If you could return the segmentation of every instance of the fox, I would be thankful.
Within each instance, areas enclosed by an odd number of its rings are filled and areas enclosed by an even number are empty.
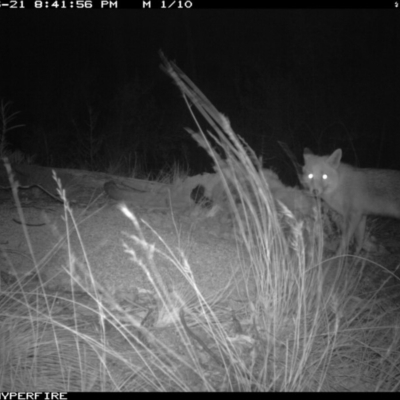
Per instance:
[[[356,255],[362,250],[365,233],[367,215],[373,215],[390,217],[400,219],[400,171],[381,169],[357,168],[341,162],[342,156],[342,149],[337,149],[331,155],[321,156],[314,155],[309,149],[304,148],[303,182],[313,195],[322,199],[334,210],[342,216],[342,239],[337,253],[342,254],[348,249],[353,237],[355,241]]]

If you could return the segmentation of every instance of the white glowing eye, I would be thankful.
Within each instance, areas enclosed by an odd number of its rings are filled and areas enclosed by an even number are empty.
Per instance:
[[[322,177],[323,181],[324,180],[328,179],[328,175],[327,174],[323,174]]]
[[[313,178],[313,174],[311,173],[309,174],[307,175],[309,176],[307,176],[309,180],[312,180]]]

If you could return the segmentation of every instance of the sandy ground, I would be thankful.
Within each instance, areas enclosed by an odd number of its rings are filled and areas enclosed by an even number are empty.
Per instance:
[[[136,229],[134,225],[120,210],[116,202],[107,198],[103,190],[103,183],[110,179],[108,175],[69,170],[59,170],[70,203],[77,229],[70,215],[66,215],[63,205],[36,187],[19,191],[21,210],[16,206],[10,190],[0,190],[0,242],[2,253],[0,268],[2,272],[22,277],[31,272],[36,261],[49,287],[70,290],[70,277],[63,270],[73,261],[78,265],[89,266],[96,280],[113,294],[127,298],[141,289],[151,290],[152,286],[138,260],[134,261],[126,251],[126,246],[135,250],[140,260],[147,266],[151,265],[143,248],[132,236],[142,237],[150,244],[155,244],[154,266],[156,271],[171,290],[178,288],[186,293],[188,288],[186,281],[175,265],[186,258],[191,266],[196,282],[205,296],[211,296],[222,291],[245,263],[229,229],[229,223],[223,226],[218,218],[210,218],[196,206],[174,212],[164,209],[137,207],[133,204],[127,204],[139,221],[141,232]],[[54,194],[55,188],[50,177],[50,170],[40,169],[41,185]],[[45,172],[49,179],[44,179]]]
[[[72,315],[78,320],[87,324],[91,334],[99,331],[99,320],[93,295],[75,284],[71,288],[70,267],[74,267],[76,276],[85,279],[82,271],[88,272],[101,287],[115,298],[124,311],[129,313],[139,324],[151,329],[158,338],[179,353],[180,344],[176,340],[176,334],[171,323],[170,314],[164,313],[148,274],[154,279],[160,279],[170,293],[177,293],[188,305],[193,298],[193,290],[177,265],[191,265],[184,271],[192,276],[203,296],[208,299],[219,298],[218,305],[223,305],[229,332],[235,332],[235,323],[230,312],[244,302],[248,304],[254,288],[250,264],[233,234],[231,220],[217,216],[210,216],[208,211],[194,204],[179,210],[172,210],[167,207],[149,207],[127,204],[138,220],[139,228],[121,212],[118,202],[108,198],[103,189],[104,183],[117,178],[106,174],[71,170],[58,170],[57,173],[66,188],[72,214],[66,213],[63,204],[50,195],[56,196],[56,188],[49,169],[31,166],[19,168],[17,178],[21,184],[30,188],[19,190],[20,207],[17,207],[10,189],[0,189],[0,290],[19,281],[24,283],[26,292],[44,284],[45,292],[51,294],[49,298],[58,300],[45,305],[56,318],[68,318]],[[379,243],[380,253],[368,256],[385,267],[380,267],[370,262],[362,266],[364,279],[363,290],[375,292],[384,283],[386,288],[379,292],[396,304],[400,303],[398,279],[387,280],[391,274],[398,276],[400,232],[400,221],[384,220],[378,223],[372,219],[369,224],[375,242]],[[107,338],[116,342],[121,353],[132,351],[132,345],[125,341],[120,343],[121,335],[116,331],[107,332]],[[206,344],[199,352],[215,374]],[[192,389],[204,389],[197,376],[189,379]],[[115,375],[124,376],[125,366],[119,366]],[[336,267],[333,260],[325,266],[333,273]],[[360,268],[359,264],[352,265],[350,256],[348,268]],[[75,390],[82,390],[78,380]],[[31,185],[38,184],[47,192]],[[86,287],[95,288],[89,281]],[[133,386],[123,389],[130,390],[138,388]],[[127,250],[134,250],[135,258]],[[157,310],[151,318],[152,309]],[[133,335],[140,337],[140,332]]]

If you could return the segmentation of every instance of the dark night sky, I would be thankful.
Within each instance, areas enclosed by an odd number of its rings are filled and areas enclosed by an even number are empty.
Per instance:
[[[244,137],[266,162],[281,171],[291,166],[277,142],[282,140],[300,158],[305,145],[320,153],[327,153],[342,146],[347,161],[364,166],[400,168],[400,106],[399,102],[400,44],[400,13],[396,10],[218,10],[56,10],[9,11],[0,13],[0,98],[13,103],[12,110],[20,112],[14,123],[26,125],[9,133],[10,150],[19,149],[28,154],[35,154],[38,163],[81,168],[103,169],[109,164],[133,155],[148,169],[156,169],[175,161],[188,163],[197,172],[205,168],[206,157],[192,142],[182,127],[194,126],[177,89],[159,67],[158,50],[162,49],[200,88],[219,110],[229,117],[236,132]],[[98,117],[89,129],[90,116]],[[89,157],[88,146],[93,150]]]

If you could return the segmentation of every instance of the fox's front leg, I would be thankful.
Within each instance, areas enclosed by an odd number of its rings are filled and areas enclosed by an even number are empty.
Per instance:
[[[366,217],[362,215],[363,214],[357,211],[355,212],[350,212],[343,216],[342,233],[342,237],[341,244],[339,248],[339,254],[342,254],[348,251],[349,246],[353,237],[356,242],[356,254],[361,250],[363,238],[363,234],[365,229],[365,223]]]

